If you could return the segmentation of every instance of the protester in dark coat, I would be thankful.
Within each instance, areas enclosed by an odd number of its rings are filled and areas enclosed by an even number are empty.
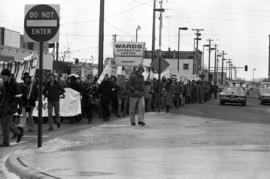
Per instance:
[[[104,79],[101,83],[99,87],[99,92],[98,92],[100,96],[100,105],[102,113],[102,117],[103,121],[109,121],[110,119],[110,105],[112,101],[112,93],[113,85],[111,81],[110,80],[107,75],[106,75]]]
[[[138,124],[143,126],[144,125],[145,125],[144,119],[145,105],[144,93],[145,91],[144,82],[144,78],[142,74],[144,71],[144,69],[142,65],[140,65],[135,73],[130,76],[128,83],[128,88],[130,96],[129,100],[129,104],[130,120],[132,126],[136,125],[135,120],[135,111],[137,104],[138,106]]]
[[[69,87],[74,90],[78,92],[81,92],[80,84],[78,83],[75,76],[70,76],[70,82]]]
[[[25,125],[27,121],[28,121],[28,130],[30,132],[32,132],[34,127],[33,117],[32,116],[34,107],[36,106],[36,102],[38,97],[38,89],[33,80],[31,83],[31,75],[30,77],[28,72],[24,73],[23,79],[24,83],[22,85],[21,90],[22,94],[21,99],[22,117],[18,126],[24,128]],[[28,115],[28,120],[27,119],[27,113]]]
[[[15,97],[18,93],[18,86],[11,74],[11,73],[8,69],[4,69],[1,73],[1,77],[3,81],[3,85],[0,90],[1,91],[0,100],[0,112],[1,126],[3,134],[3,141],[0,147],[8,147],[10,143],[9,142],[9,135],[10,131],[17,136],[17,143],[20,142],[23,135],[23,130],[20,128],[15,127],[17,126],[12,125],[12,117],[17,111],[17,109],[18,103]]]
[[[60,84],[60,83],[55,80],[55,77],[52,73],[48,75],[49,82],[45,85],[43,92],[44,96],[48,98],[48,117],[49,131],[53,130],[53,117],[52,119],[53,110],[53,108],[56,116],[57,127],[60,128],[61,121],[60,118],[60,105],[59,100],[60,102],[60,96],[64,94],[65,90],[64,89]]]
[[[173,105],[173,101],[174,91],[172,85],[172,80],[170,79],[168,79],[168,81],[165,87],[165,103],[166,111],[167,113],[171,111],[170,110]]]
[[[84,116],[87,117],[88,123],[89,125],[92,121],[93,115],[93,110],[95,103],[94,93],[94,89],[93,87],[89,81],[88,81],[83,84],[82,93],[82,111]]]
[[[114,76],[112,76],[110,80],[111,80],[113,86],[111,94],[112,96],[111,95],[112,99],[111,97],[112,101],[112,110],[115,115],[115,116],[120,117],[120,115],[118,113],[118,98],[119,86],[117,86],[117,78]]]

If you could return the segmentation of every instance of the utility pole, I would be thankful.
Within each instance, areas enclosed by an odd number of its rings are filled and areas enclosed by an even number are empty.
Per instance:
[[[154,61],[155,55],[155,18],[156,4],[156,0],[154,0],[153,3],[153,20],[152,24],[153,22],[152,27],[152,63]]]
[[[154,1],[154,11],[153,19],[155,22],[155,11],[156,11],[160,12],[160,16],[159,21],[160,19],[159,35],[159,53],[158,57],[159,61],[159,72],[158,76],[159,86],[158,93],[159,99],[158,97],[159,101],[158,110],[160,113],[161,101],[161,88],[162,90],[161,85],[161,57],[162,53],[161,48],[162,43],[161,45],[162,29],[162,25],[163,21],[162,23],[163,18],[162,17],[162,13],[166,10],[162,8],[163,4],[163,0],[161,0],[159,1],[160,5],[160,8],[158,9],[155,8],[156,7],[155,4],[155,0]],[[152,52],[153,54],[153,46],[154,48],[153,44],[155,44],[155,39],[153,34],[152,41]],[[153,22],[153,28],[155,28],[154,24]],[[152,54],[152,59],[154,58]],[[154,35],[154,31],[153,29],[153,33]]]
[[[235,65],[234,67],[234,71],[235,75],[234,73],[235,77],[234,79],[238,78],[237,77],[237,69]]]
[[[227,68],[226,72],[228,76],[229,81],[230,79],[230,68],[231,58],[230,60],[229,58],[227,63],[230,65],[228,65],[228,69]],[[228,71],[228,74],[227,72]]]
[[[233,65],[231,61],[230,66],[230,80],[234,79],[233,78],[232,73],[233,69]]]
[[[57,72],[60,77],[60,71],[59,68],[60,70],[58,62],[59,56],[59,42],[56,42],[56,54],[57,68]]]
[[[200,39],[201,41],[201,38],[199,38],[202,34],[200,32],[205,30],[203,29],[193,29],[191,30],[195,31],[196,38],[194,39],[196,42],[196,44],[195,48],[197,52],[198,48],[198,43]]]
[[[215,49],[215,55],[214,68],[214,84],[218,83],[217,82],[217,46],[219,45],[215,44],[214,51]]]
[[[268,64],[268,78],[270,78],[270,34],[269,36],[269,55],[268,59],[269,57],[268,61],[269,59]]]
[[[117,41],[117,37],[118,35],[117,34],[113,34],[112,36],[113,42],[116,42]]]
[[[201,40],[200,36],[203,35],[199,32],[204,31],[204,29],[193,29],[191,30],[195,31],[196,38],[194,40],[196,41],[195,54],[195,58],[193,60],[193,74],[197,74],[198,69],[201,69],[201,66],[197,67],[199,66],[196,66],[201,64],[197,63],[198,61],[198,50],[199,40]]]
[[[103,71],[103,54],[104,38],[104,6],[105,0],[100,0],[100,9],[99,26],[99,48],[98,59],[99,57],[98,66],[98,75],[100,76]]]
[[[223,72],[224,64],[224,60],[227,60],[225,59],[224,59],[224,55],[228,54],[223,51],[222,52],[222,66],[221,79],[221,81],[222,85],[224,81],[223,78]]]
[[[163,0],[161,0],[159,1],[160,5],[160,9],[159,10],[160,14],[159,18],[160,22],[159,29],[159,46],[160,52],[161,54],[162,40],[162,34],[163,20],[163,11],[164,13],[163,4]]]
[[[209,53],[208,66],[208,80],[210,83],[210,66],[211,52],[211,42],[214,40],[210,39],[206,40],[210,43],[207,45],[209,45],[208,49],[209,47]]]

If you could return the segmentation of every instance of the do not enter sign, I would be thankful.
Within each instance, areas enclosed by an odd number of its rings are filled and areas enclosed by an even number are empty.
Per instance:
[[[24,26],[26,38],[25,39],[26,42],[32,41],[43,42],[49,41],[53,42],[57,42],[59,38],[59,32],[58,34],[59,24],[59,16],[60,6],[58,5],[51,5],[41,4],[39,5],[26,5],[25,8],[25,15]]]

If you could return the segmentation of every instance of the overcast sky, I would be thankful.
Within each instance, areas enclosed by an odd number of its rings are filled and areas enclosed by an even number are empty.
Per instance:
[[[200,48],[202,51],[202,45],[207,43],[207,39],[213,39],[213,43],[218,44],[219,51],[224,51],[228,54],[224,58],[231,58],[234,65],[240,67],[249,66],[249,71],[245,72],[243,69],[239,69],[237,75],[246,79],[252,79],[252,69],[256,69],[255,74],[255,78],[267,77],[268,73],[268,49],[269,43],[268,34],[270,34],[270,0],[264,0],[168,0],[164,0],[163,6],[165,10],[163,21],[162,38],[162,49],[166,50],[169,48],[177,50],[178,28],[185,26],[190,29],[187,31],[181,31],[181,50],[193,50],[193,41],[194,35],[193,28],[200,28],[204,29],[200,43]],[[0,26],[21,32],[23,34],[24,4],[60,4],[60,47],[62,51],[68,47],[73,51],[70,57],[89,58],[92,56],[97,60],[98,56],[99,5],[99,0],[2,0],[0,3]],[[105,26],[104,49],[104,57],[112,57],[112,35],[116,33],[118,41],[135,41],[136,26],[140,25],[141,29],[138,34],[139,41],[146,42],[147,49],[151,50],[152,16],[153,0],[105,0]],[[159,23],[157,14],[156,25],[156,47],[158,47],[158,33]],[[158,0],[157,1],[157,7],[159,7]],[[208,59],[207,54],[204,58]]]

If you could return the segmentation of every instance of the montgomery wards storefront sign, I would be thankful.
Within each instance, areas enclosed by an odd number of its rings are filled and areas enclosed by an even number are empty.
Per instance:
[[[144,52],[145,47],[145,43],[141,42],[116,42],[113,44],[114,50],[114,55],[115,61],[117,66],[137,66],[142,63]]]

